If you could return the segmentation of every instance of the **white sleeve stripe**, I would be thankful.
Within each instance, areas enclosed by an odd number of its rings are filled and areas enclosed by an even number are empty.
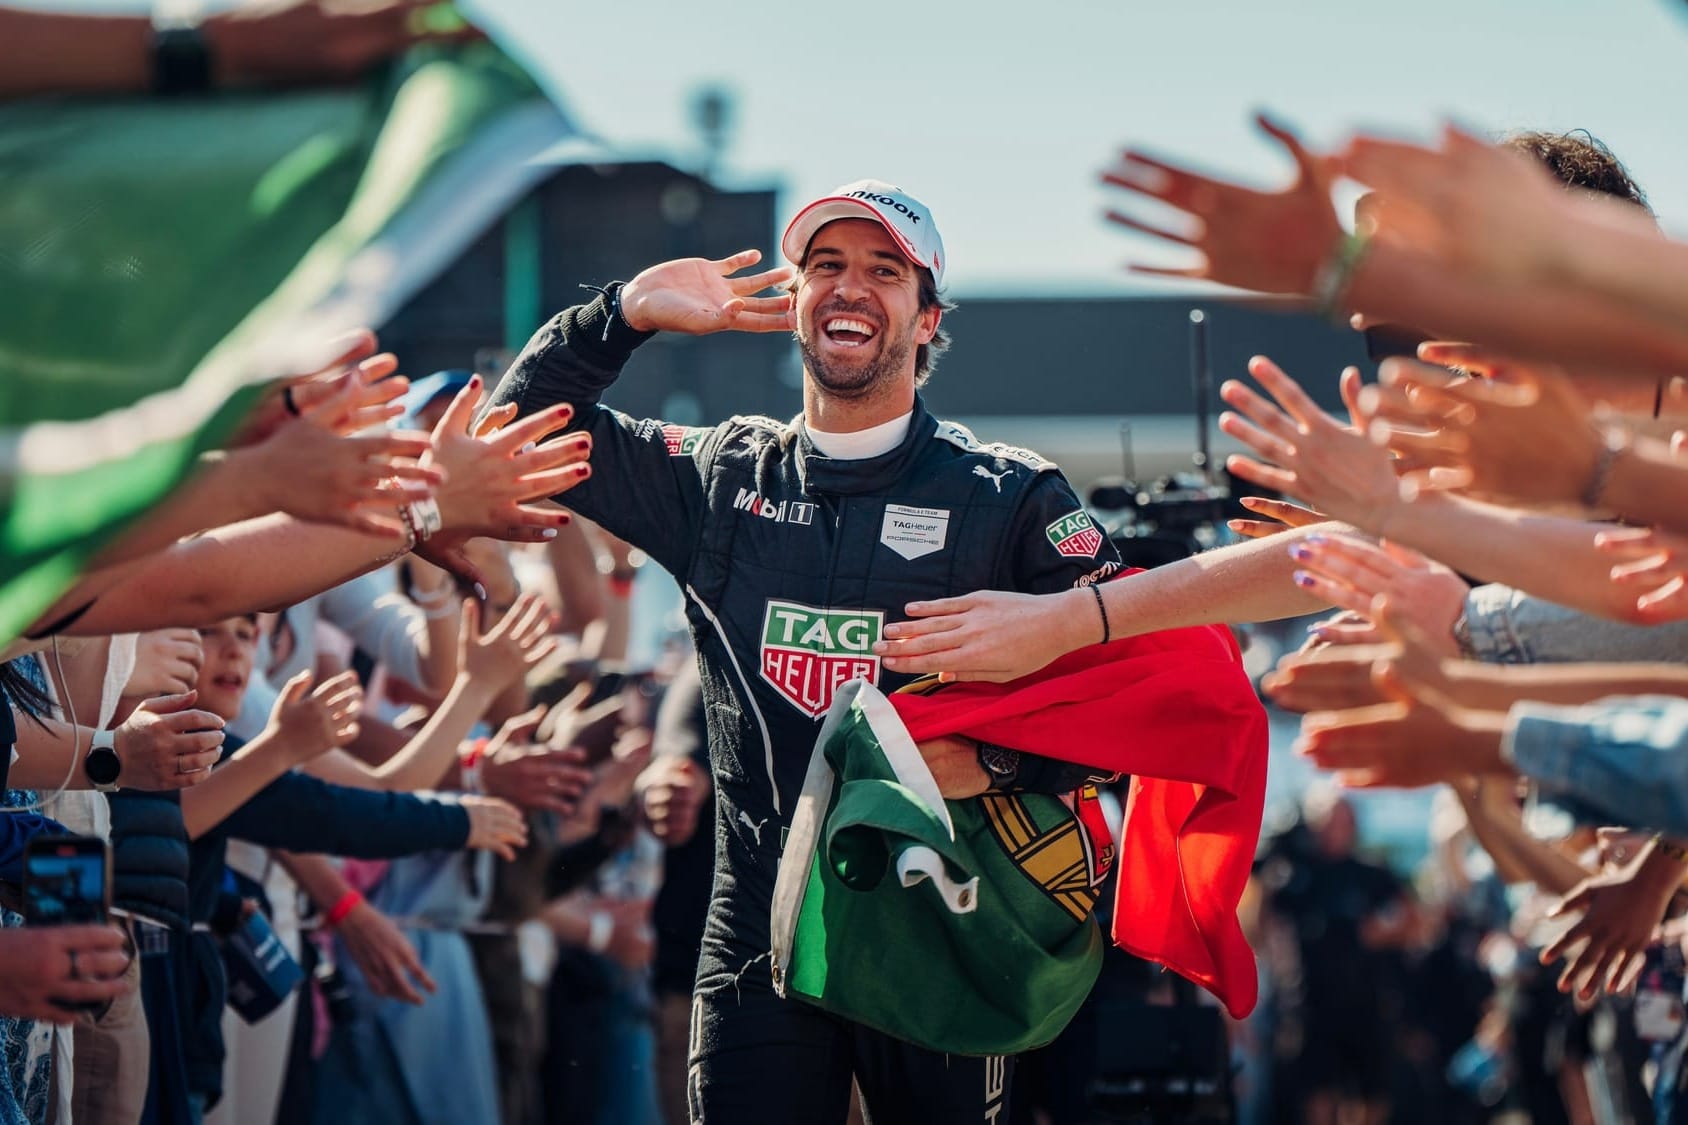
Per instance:
[[[730,662],[743,687],[745,700],[756,720],[764,745],[765,761],[773,804],[776,813],[783,813],[775,771],[771,739],[766,723],[754,699],[752,687],[744,673],[728,637],[718,618],[688,583],[685,591],[711,624],[726,650]]]

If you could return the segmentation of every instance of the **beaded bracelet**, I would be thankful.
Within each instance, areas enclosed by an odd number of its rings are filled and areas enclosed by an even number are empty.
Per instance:
[[[1105,644],[1109,642],[1111,638],[1110,626],[1103,596],[1098,583],[1092,583],[1089,587],[1095,598],[1101,620],[1103,635],[1101,643]]]
[[[1370,246],[1370,234],[1363,232],[1346,233],[1316,273],[1310,295],[1319,314],[1328,319],[1341,312],[1342,303],[1353,281],[1354,277]]]

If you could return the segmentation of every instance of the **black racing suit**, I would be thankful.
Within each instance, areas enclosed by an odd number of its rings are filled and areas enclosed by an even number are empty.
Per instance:
[[[596,403],[643,338],[614,313],[615,287],[603,297],[561,313],[536,333],[498,387],[494,404],[516,402],[523,415],[564,400],[579,410],[572,424],[593,434],[592,477],[558,499],[649,554],[681,584],[702,673],[717,804],[715,881],[699,964],[693,1016],[690,1081],[693,1117],[713,1125],[843,1122],[853,1070],[874,1122],[1004,1121],[1009,1060],[946,1056],[917,1048],[774,994],[770,970],[770,907],[782,843],[823,716],[837,686],[860,675],[891,691],[909,679],[885,671],[871,650],[885,623],[901,619],[906,602],[990,589],[1045,593],[1100,579],[1119,569],[1118,556],[1053,465],[1022,449],[978,443],[965,429],[934,419],[917,399],[908,436],[889,454],[861,460],[830,460],[815,449],[801,423],[744,416],[701,430],[632,419]]]

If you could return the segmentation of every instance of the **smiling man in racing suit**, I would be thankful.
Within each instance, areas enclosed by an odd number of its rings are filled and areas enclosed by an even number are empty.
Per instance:
[[[593,476],[570,492],[567,504],[646,552],[681,582],[702,672],[718,807],[715,881],[694,998],[689,1091],[693,1120],[715,1125],[843,1123],[853,1074],[875,1124],[1004,1121],[1012,1059],[951,1056],[924,1050],[775,993],[770,967],[770,906],[785,833],[823,717],[839,685],[859,676],[892,690],[908,679],[884,672],[872,646],[909,602],[987,589],[1043,593],[1101,580],[1120,568],[1117,555],[1054,465],[1023,449],[978,442],[966,429],[931,417],[916,392],[943,346],[943,247],[926,206],[891,185],[862,180],[804,207],[782,237],[782,252],[795,265],[737,278],[760,254],[667,262],[556,316],[535,335],[501,383],[493,402],[517,404],[522,415],[559,401],[572,403],[593,439]],[[804,411],[792,422],[740,416],[710,429],[635,420],[597,404],[635,349],[654,332],[793,331],[804,358]],[[953,800],[1009,788],[1061,793],[1077,788],[1089,770],[959,738],[920,746],[943,793]],[[794,295],[756,296],[795,278]]]

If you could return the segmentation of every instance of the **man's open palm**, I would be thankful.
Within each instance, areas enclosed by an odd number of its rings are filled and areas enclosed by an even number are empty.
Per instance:
[[[754,294],[790,282],[795,270],[787,266],[741,277],[729,276],[760,261],[761,253],[751,248],[719,260],[692,258],[673,260],[644,270],[621,290],[621,312],[628,325],[640,331],[666,331],[700,335],[729,330],[759,332],[789,331],[792,327],[792,295],[758,296]]]

